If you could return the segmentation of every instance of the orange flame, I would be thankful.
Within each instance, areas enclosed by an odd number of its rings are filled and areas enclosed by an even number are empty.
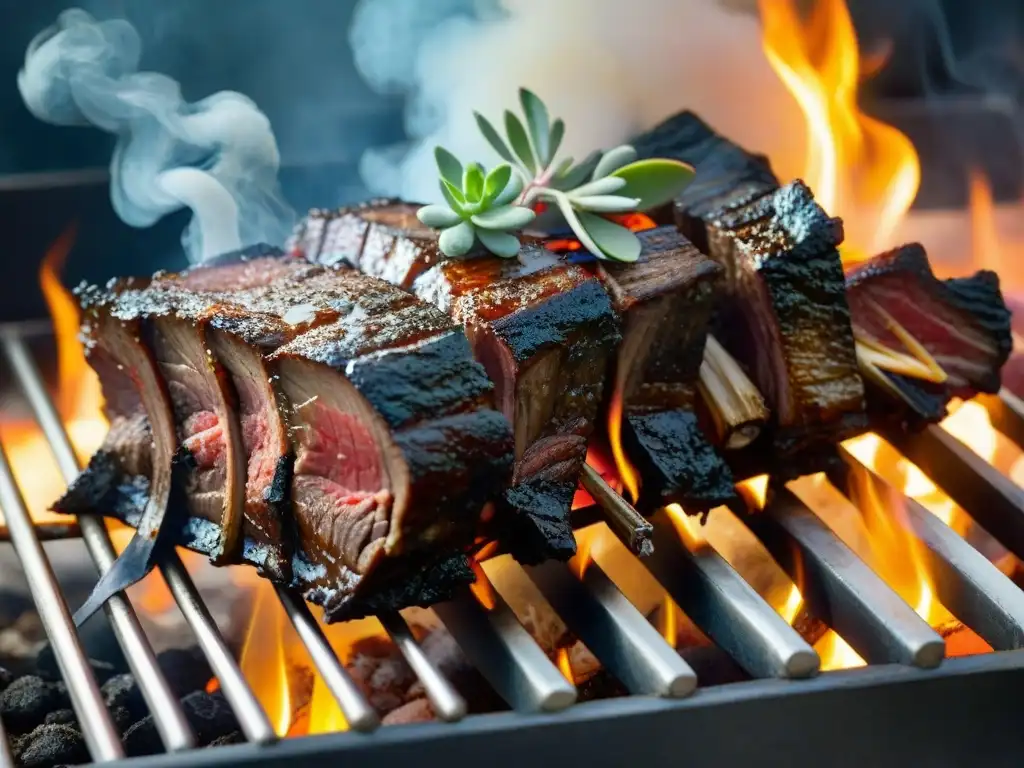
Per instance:
[[[470,586],[471,591],[481,605],[488,610],[493,610],[496,605],[496,592],[483,568],[476,559],[470,557],[470,563],[475,575],[476,579]]]
[[[890,246],[896,228],[912,204],[920,183],[920,168],[917,153],[909,139],[896,129],[864,114],[857,105],[857,89],[862,75],[856,32],[844,0],[818,0],[807,19],[801,17],[795,0],[759,0],[763,29],[763,45],[768,60],[804,113],[807,135],[804,178],[825,210],[843,218],[846,235],[843,260],[862,260]]]
[[[570,684],[575,684],[575,678],[570,657],[569,648],[562,647],[557,650],[556,660],[557,666],[562,675],[567,679]]]
[[[621,437],[623,406],[622,390],[621,385],[617,384],[608,409],[608,436],[611,450],[619,476],[630,497],[630,501],[634,503],[639,499],[640,485],[639,475],[627,456],[621,442]]]

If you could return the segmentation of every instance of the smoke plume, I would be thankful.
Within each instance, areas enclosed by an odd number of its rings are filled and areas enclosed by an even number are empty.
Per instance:
[[[140,36],[132,25],[122,19],[98,22],[83,10],[69,9],[29,44],[23,69],[18,73],[18,87],[28,109],[40,120],[61,126],[92,126],[118,136],[111,164],[111,198],[117,214],[130,226],[148,227],[166,215],[187,206],[194,218],[183,234],[183,244],[191,260],[198,261],[257,242],[282,243],[295,216],[281,197],[278,185],[279,152],[269,120],[249,98],[237,92],[223,91],[191,104],[184,101],[178,83],[163,74],[138,71],[141,52]]]
[[[801,114],[763,54],[755,3],[733,0],[515,0],[423,2],[419,0],[360,0],[349,32],[356,63],[365,80],[379,92],[405,94],[408,146],[375,149],[365,153],[360,171],[372,191],[430,203],[439,197],[432,155],[433,145],[442,144],[464,159],[497,160],[477,132],[471,111],[477,110],[497,121],[503,110],[514,106],[519,86],[533,89],[567,125],[563,152],[579,159],[595,148],[612,146],[678,111],[692,108],[723,133],[753,149],[768,153],[784,178],[801,172],[805,131]]]

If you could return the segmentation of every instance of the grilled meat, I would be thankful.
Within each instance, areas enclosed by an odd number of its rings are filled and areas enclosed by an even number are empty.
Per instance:
[[[947,376],[945,383],[933,384],[909,376],[879,371],[887,380],[885,387],[870,387],[872,415],[890,415],[901,421],[937,421],[944,417],[950,397],[967,399],[979,393],[998,393],[1002,369],[1012,349],[1011,314],[1002,298],[996,273],[981,270],[972,277],[940,280],[934,276],[923,247],[918,244],[905,245],[856,266],[847,273],[847,294],[856,335],[863,340],[906,355],[912,353],[893,329],[905,330],[924,348]]]
[[[594,266],[623,322],[622,338],[611,378],[610,399],[621,402],[622,434],[628,456],[640,474],[643,490],[639,502],[651,509],[676,501],[692,512],[709,509],[735,497],[734,480],[728,466],[706,439],[696,416],[697,383],[709,324],[723,269],[703,255],[673,227],[667,226],[637,233],[643,245],[639,260],[633,263],[599,261]]]
[[[597,421],[608,360],[618,338],[616,317],[601,283],[581,267],[565,264],[537,243],[525,247],[517,260],[507,260],[486,256],[459,261],[439,258],[436,234],[422,227],[415,217],[416,206],[392,201],[382,201],[331,214],[314,212],[298,229],[291,248],[318,263],[350,266],[406,288],[436,306],[464,326],[474,352],[495,385],[498,406],[514,426],[516,467],[495,532],[516,558],[524,562],[570,558],[576,549],[569,514],[589,436]],[[305,250],[318,241],[320,250]]]
[[[858,369],[838,247],[842,239],[841,222],[828,216],[815,202],[809,189],[799,181],[779,188],[766,160],[725,140],[690,112],[675,116],[633,142],[642,157],[657,155],[677,158],[695,165],[697,179],[674,204],[673,216],[680,229],[726,269],[726,298],[716,320],[716,337],[746,366],[773,412],[774,425],[735,461],[747,471],[774,471],[786,476],[819,469],[832,450],[820,450],[866,428],[864,387]]]
[[[294,538],[293,579],[331,620],[443,599],[473,575],[461,553],[472,544],[496,488],[505,486],[511,466],[511,436],[505,419],[491,407],[491,388],[481,367],[472,361],[466,337],[444,314],[388,284],[356,272],[337,272],[296,260],[266,257],[244,262],[200,268],[181,276],[160,277],[144,290],[112,297],[116,314],[136,317],[148,324],[166,315],[202,327],[210,339],[210,366],[230,366],[232,393],[238,398],[245,469],[245,499],[267,503],[246,506],[245,561],[265,565],[267,540],[274,529],[282,539]],[[103,515],[109,511],[96,505],[100,480],[87,472],[56,508]],[[217,523],[192,511],[180,535],[180,542],[204,552],[223,535]],[[126,485],[124,477],[106,478],[108,500]],[[121,493],[116,510],[138,505],[138,494],[127,501]],[[193,379],[183,378],[181,386],[198,386]],[[290,501],[288,520],[280,517]]]

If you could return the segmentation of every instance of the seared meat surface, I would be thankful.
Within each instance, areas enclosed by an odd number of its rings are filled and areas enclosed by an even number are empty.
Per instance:
[[[983,270],[970,277],[941,280],[934,276],[922,245],[910,243],[857,265],[847,273],[847,293],[857,337],[903,354],[911,353],[894,329],[903,329],[922,345],[948,377],[941,385],[908,376],[882,371],[892,385],[883,391],[872,391],[872,412],[893,414],[901,420],[934,421],[944,418],[949,398],[967,399],[979,393],[996,393],[1000,388],[1001,370],[1012,349],[1011,314],[1001,294],[997,274]]]
[[[316,211],[300,224],[292,243],[293,251],[319,263],[350,266],[406,288],[439,308],[465,328],[475,356],[494,383],[497,405],[514,427],[516,466],[512,486],[506,493],[503,513],[495,520],[495,532],[515,556],[523,562],[572,557],[576,549],[569,514],[588,440],[598,420],[608,363],[618,339],[617,319],[601,282],[583,268],[567,264],[537,243],[528,244],[517,259],[507,260],[485,255],[465,260],[439,259],[436,233],[422,227],[415,217],[416,206],[390,200],[329,214]]]
[[[147,325],[167,316],[205,334],[210,371],[230,370],[226,388],[232,398],[229,416],[238,420],[245,517],[241,557],[277,579],[286,565],[309,599],[325,607],[328,619],[347,618],[385,609],[436,602],[473,577],[464,556],[491,511],[494,494],[508,483],[513,443],[506,420],[492,406],[491,388],[481,367],[473,361],[465,335],[443,313],[388,284],[356,272],[339,272],[280,257],[260,257],[158,278],[140,291],[110,297],[116,315],[136,317]],[[84,473],[56,508],[75,513],[117,514],[133,523],[148,494],[126,476],[129,463],[144,467],[137,448],[119,451],[118,471],[110,471],[110,461]],[[177,424],[197,426],[189,438],[206,464],[214,465],[224,439],[205,408],[177,409]],[[223,524],[190,507],[178,542],[212,554],[211,543],[223,540]],[[198,362],[189,360],[187,374],[173,379],[184,403],[202,386],[192,371]],[[112,438],[131,444],[143,428],[124,418]]]
[[[746,472],[774,471],[786,476],[821,469],[836,442],[866,429],[864,385],[859,373],[838,245],[842,242],[842,225],[818,207],[810,190],[799,181],[780,188],[766,160],[726,140],[691,113],[681,113],[633,141],[641,156],[670,156],[693,164],[697,171],[696,180],[675,203],[672,215],[678,227],[725,268],[726,295],[714,326],[717,337],[747,369],[772,410],[774,424],[735,461]]]

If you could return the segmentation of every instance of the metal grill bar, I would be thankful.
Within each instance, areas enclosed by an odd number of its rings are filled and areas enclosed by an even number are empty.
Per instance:
[[[109,601],[104,609],[131,670],[138,682],[162,740],[169,751],[180,751],[195,747],[195,738],[178,701],[158,665],[154,652],[128,599],[122,594]],[[23,339],[6,334],[2,345],[8,360],[50,445],[56,464],[66,482],[70,483],[80,470],[75,452],[53,403],[42,386],[34,386],[33,382],[42,382]],[[88,552],[100,573],[104,573],[111,568],[117,555],[102,520],[83,517],[78,522]]]
[[[1024,558],[1024,490],[939,425],[930,425],[921,432],[887,435],[887,439],[987,531],[1018,557]]]
[[[5,515],[15,550],[22,564],[29,589],[62,674],[67,683],[72,705],[82,725],[82,731],[91,755],[98,762],[113,761],[124,757],[120,736],[114,726],[77,635],[68,609],[49,561],[33,529],[30,516],[19,490],[5,451],[0,445],[0,505]]]
[[[1,721],[0,723],[0,768],[13,768],[15,764],[6,733]]]
[[[640,612],[624,596],[595,561],[589,561],[581,579],[564,563],[551,561],[540,565],[526,568],[527,573],[559,616],[611,673],[633,694],[681,697],[691,694],[697,685],[696,673],[661,636]]]
[[[224,694],[239,720],[240,726],[248,739],[262,743],[273,741],[276,737],[273,728],[245,680],[179,557],[171,552],[161,567],[161,572],[171,593],[195,635],[198,643],[219,681]],[[50,399],[39,371],[22,339],[8,333],[3,338],[4,350],[27,397],[67,483],[73,481],[80,469],[64,425]],[[106,714],[101,700],[99,710]],[[69,615],[67,619],[69,627],[73,626]],[[76,687],[69,681],[69,690]],[[117,738],[118,750],[121,741]]]
[[[350,728],[357,731],[372,731],[381,724],[376,710],[369,704],[358,687],[340,664],[324,633],[302,598],[284,587],[275,585],[278,596],[288,617],[339,706]]]
[[[945,644],[941,637],[922,619],[874,572],[809,508],[788,489],[779,488],[762,513],[748,518],[746,522],[773,556],[799,587],[801,595],[811,612],[837,632],[870,664],[901,663],[927,668],[937,666],[944,656]]]
[[[742,577],[708,544],[692,553],[681,540],[666,512],[662,509],[651,518],[654,528],[654,552],[642,561],[684,612],[700,629],[752,676],[761,678],[772,677],[800,678],[816,674],[820,666],[819,656],[781,616],[772,609]]]
[[[435,606],[435,611],[466,655],[507,703],[516,710],[526,712],[544,711],[551,712],[567,708],[575,702],[577,694],[575,687],[567,681],[519,622],[501,597],[494,593],[494,606],[487,610],[469,593],[454,600]]]
[[[874,493],[890,502],[889,512],[896,519],[902,519],[925,546],[925,554],[939,600],[955,616],[999,651],[1024,647],[1024,593],[981,554],[940,520],[917,502],[904,496],[900,491],[858,460],[844,448],[840,447],[840,453],[856,479],[869,484]]]
[[[439,718],[447,722],[455,722],[465,717],[467,710],[467,703],[430,660],[416,642],[408,625],[399,613],[389,611],[378,618],[422,684],[435,713]]]
[[[997,430],[1007,436],[1020,447],[1024,448],[1024,401],[1005,387],[996,395],[980,395],[975,397],[975,401],[981,403],[987,410],[992,424]]]

